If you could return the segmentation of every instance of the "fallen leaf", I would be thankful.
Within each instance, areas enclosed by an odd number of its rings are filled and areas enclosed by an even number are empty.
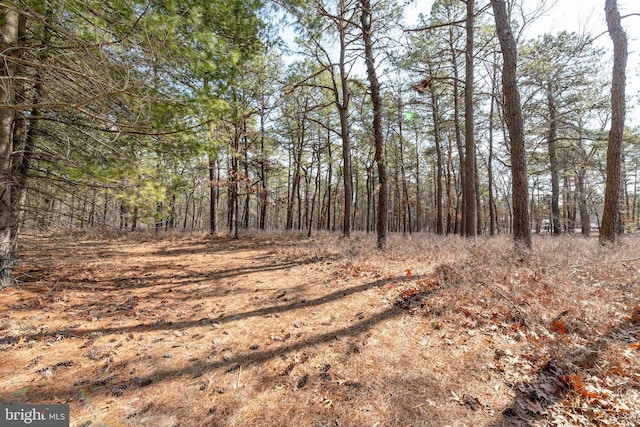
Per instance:
[[[413,288],[405,291],[400,294],[399,299],[405,301],[411,298],[417,294],[418,294],[419,290],[414,288]]]
[[[559,380],[566,386],[571,389],[575,391],[585,387],[586,383],[582,379],[580,374],[572,374],[568,375],[562,375]]]
[[[569,333],[566,327],[564,322],[560,320],[554,320],[551,324],[550,330],[551,328],[551,330],[560,334],[567,334]]]
[[[581,375],[579,374],[564,375],[559,378],[563,383],[577,393],[579,396],[583,398],[600,399],[608,397],[608,393],[601,393],[589,391],[587,388],[587,383],[583,380]]]
[[[492,313],[492,322],[499,326],[502,326],[499,320],[498,321],[498,317],[497,313]]]

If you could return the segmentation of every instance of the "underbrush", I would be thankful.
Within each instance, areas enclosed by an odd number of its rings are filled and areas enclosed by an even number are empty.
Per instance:
[[[509,350],[495,349],[494,362],[489,366],[513,378],[508,383],[517,394],[512,405],[503,411],[506,423],[517,425],[526,421],[538,425],[640,425],[639,407],[629,403],[640,401],[640,288],[638,278],[640,271],[640,240],[634,237],[624,238],[614,247],[602,247],[597,240],[574,237],[535,237],[532,252],[515,257],[512,242],[504,238],[413,237],[404,239],[396,236],[385,253],[371,249],[371,240],[333,241],[326,252],[335,256],[336,252],[344,254],[345,270],[386,272],[392,269],[404,269],[407,277],[395,303],[412,315],[422,317],[438,330],[446,324],[455,325],[458,333],[477,331],[489,335],[500,335],[514,347]],[[507,373],[509,364],[515,372]]]
[[[468,239],[420,234],[391,236],[386,252],[375,248],[375,236],[356,233],[348,239],[330,233],[245,233],[239,241],[223,233],[137,233],[115,236],[89,233],[27,235],[23,242],[23,260],[19,268],[20,286],[3,292],[0,322],[0,400],[4,403],[70,403],[72,425],[165,425],[428,426],[456,425],[499,426],[640,425],[640,258],[640,239],[625,236],[615,247],[602,248],[594,238],[535,236],[531,253],[515,257],[511,240],[506,237]]]

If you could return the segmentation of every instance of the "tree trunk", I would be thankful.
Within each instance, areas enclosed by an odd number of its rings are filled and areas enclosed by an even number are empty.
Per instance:
[[[452,216],[453,204],[453,195],[455,191],[453,173],[452,168],[453,170],[453,142],[451,136],[451,131],[449,127],[447,134],[448,143],[447,148],[448,149],[446,183],[446,203],[445,207],[446,217],[446,235],[450,234],[455,231],[455,227],[456,219]]]
[[[607,159],[606,166],[606,181],[604,207],[599,239],[601,243],[614,243],[616,236],[616,222],[618,218],[621,170],[621,156],[625,117],[625,88],[627,53],[627,39],[626,34],[621,25],[621,20],[616,0],[605,0],[605,10],[609,34],[614,46],[614,59],[612,75],[611,100],[611,126],[608,137]]]
[[[578,200],[581,224],[581,231],[584,236],[588,237],[590,234],[590,217],[587,202],[587,198],[585,186],[586,169],[587,168],[583,166],[578,170],[577,175],[577,186]]]
[[[261,95],[260,129],[260,177],[261,187],[258,199],[259,203],[259,226],[260,230],[265,230],[266,224],[266,219],[268,195],[267,164],[267,157],[265,149],[265,115],[266,117],[265,106],[266,102],[264,98],[264,91]]]
[[[342,143],[343,165],[344,204],[343,221],[343,233],[345,237],[350,237],[351,227],[351,218],[353,194],[353,184],[351,160],[351,153],[350,134],[348,118],[348,101],[345,101],[345,104],[340,107],[339,112],[341,127]],[[345,88],[343,96],[348,96],[347,81],[345,77],[343,84]]]
[[[496,31],[499,39],[503,57],[503,92],[505,117],[511,143],[512,196],[513,212],[513,235],[517,250],[531,248],[531,233],[529,221],[527,172],[526,165],[526,154],[524,144],[524,134],[520,95],[518,90],[516,70],[517,64],[517,46],[510,25],[504,0],[491,0],[496,24]]]
[[[373,188],[373,175],[372,170],[373,164],[366,165],[366,190],[367,194],[366,203],[366,234],[370,233],[372,229],[371,224],[372,199]]]
[[[412,222],[410,205],[409,200],[408,186],[406,176],[404,153],[403,115],[402,100],[399,96],[398,101],[398,123],[399,151],[400,169],[402,189],[401,200],[402,224],[403,234],[407,233],[411,234],[411,224]]]
[[[442,183],[443,179],[443,164],[442,145],[440,129],[440,123],[438,97],[436,95],[434,84],[430,84],[429,89],[434,130],[434,141],[436,150],[437,164],[435,190],[436,188],[436,234],[444,234],[443,223],[443,187]],[[449,178],[447,178],[447,183],[449,183]],[[447,186],[447,194],[449,192]]]
[[[302,153],[304,145],[304,119],[302,119],[299,127],[301,133],[297,137],[299,142],[292,141],[294,160],[294,173],[287,209],[287,216],[286,229],[291,231],[294,227],[294,210],[296,199],[297,197],[299,202],[300,200],[299,188],[301,179]],[[298,211],[300,211],[299,207]]]
[[[465,172],[463,176],[464,181],[463,185],[465,233],[466,236],[473,236],[477,235],[476,188],[475,180],[476,176],[474,126],[474,103],[473,99],[474,89],[474,60],[473,56],[474,44],[474,0],[467,0],[466,38],[465,83]]]
[[[332,214],[331,210],[333,203],[332,181],[333,169],[333,161],[331,145],[330,131],[331,130],[327,129],[327,148],[328,160],[327,183],[327,209],[326,228],[327,232],[331,230],[332,218]]]
[[[131,227],[131,232],[136,231],[137,227],[138,217],[139,212],[139,208],[136,204],[133,209]]]
[[[242,225],[245,230],[249,228],[250,214],[250,196],[251,196],[249,176],[249,159],[248,155],[250,142],[248,136],[247,123],[247,119],[246,115],[243,119],[243,167],[244,171],[243,182],[243,188],[245,192],[245,198],[242,217]]]
[[[638,195],[637,190],[638,176],[638,172],[636,169],[634,172],[633,200],[631,218],[632,224],[637,224],[636,219]]]
[[[298,230],[303,230],[306,226],[306,206],[308,197],[307,194],[308,188],[307,184],[308,180],[308,168],[302,165],[300,175],[300,182],[298,186],[297,195],[297,219],[295,228]]]
[[[490,236],[494,236],[496,233],[496,215],[494,201],[493,167],[493,119],[494,113],[495,97],[491,95],[491,103],[489,117],[489,133],[488,140],[489,148],[487,164],[488,184],[489,224],[489,232]]]
[[[385,250],[387,243],[388,182],[384,141],[382,131],[382,100],[380,92],[380,86],[376,73],[373,50],[371,5],[369,0],[361,0],[362,12],[361,19],[365,49],[365,57],[370,88],[373,111],[373,126],[375,150],[375,159],[378,169],[378,179],[379,187],[376,227],[377,233],[377,247]]]
[[[311,207],[310,218],[308,224],[308,230],[307,237],[311,237],[312,230],[314,222],[314,217],[317,205],[319,205],[319,201],[320,200],[316,201],[319,192],[321,173],[321,149],[319,142],[316,148],[317,160],[317,171],[316,176],[314,180],[314,190],[311,202]]]
[[[158,232],[161,230],[164,223],[164,206],[162,202],[158,202],[156,205],[156,216],[155,231]]]
[[[209,221],[209,230],[211,235],[217,232],[217,199],[218,185],[215,172],[216,168],[216,160],[213,155],[209,154],[209,194],[210,198]]]
[[[399,161],[400,163],[400,158],[398,150],[398,146],[394,144],[393,149],[394,147],[393,177],[393,201],[391,205],[392,216],[390,230],[396,232],[397,232],[401,229],[402,219],[402,198],[401,183]]]
[[[477,226],[476,227],[476,234],[482,234],[485,227],[483,225],[483,211],[481,201],[480,185],[478,165],[478,159],[474,154],[474,175],[475,197]]]
[[[353,184],[351,158],[351,153],[350,130],[348,109],[349,105],[350,97],[346,59],[347,46],[346,19],[337,20],[339,28],[339,61],[338,65],[340,77],[340,88],[334,82],[334,88],[335,102],[337,106],[339,114],[341,131],[343,162],[344,207],[343,218],[343,235],[350,238],[353,195]],[[346,12],[344,0],[339,0],[340,16],[345,18]]]
[[[559,166],[557,158],[557,146],[556,142],[557,138],[557,109],[555,99],[552,90],[552,82],[549,82],[546,91],[547,99],[547,103],[549,111],[549,126],[547,140],[549,159],[552,191],[551,198],[551,226],[553,235],[560,235],[562,230],[560,217],[559,198],[560,200],[559,170]]]
[[[416,183],[415,187],[416,207],[416,221],[415,230],[420,233],[423,229],[423,206],[421,186],[420,152],[420,135],[419,137],[417,126],[414,126],[415,136],[416,136],[415,143],[416,144],[415,151],[415,161],[414,165],[415,169],[415,175]]]
[[[91,208],[89,214],[89,219],[88,219],[90,228],[91,227],[95,227],[96,206],[97,192],[96,188],[95,187],[92,191],[91,204]]]
[[[465,218],[460,218],[459,213],[464,213],[466,204],[465,189],[466,177],[465,154],[460,123],[460,98],[458,60],[457,58],[458,50],[453,43],[454,38],[453,33],[453,27],[449,27],[449,33],[450,53],[452,62],[453,74],[453,92],[454,114],[454,120],[455,140],[459,158],[459,185],[460,193],[458,193],[458,185],[456,185],[456,204],[455,227],[455,232],[465,236],[466,233],[466,222]]]
[[[232,159],[232,197],[231,201],[232,207],[231,224],[235,239],[239,239],[240,217],[239,206],[239,202],[240,170],[239,172],[240,141],[239,126],[237,122],[237,114],[234,114],[234,118],[236,122],[234,125],[233,148]],[[234,98],[234,105],[236,105],[236,101]]]
[[[35,72],[32,101],[33,107],[30,112],[28,122],[22,112],[16,114],[14,125],[13,148],[14,160],[12,161],[14,169],[13,174],[15,185],[12,191],[12,205],[16,215],[15,240],[17,240],[17,236],[24,212],[22,208],[25,204],[26,196],[26,186],[35,143],[36,126],[41,115],[39,106],[43,89],[43,79],[42,70],[38,67]],[[42,29],[43,33],[41,42],[43,46],[48,46],[50,42],[50,31],[47,25],[51,20],[52,10],[48,6],[45,18],[45,24]],[[18,46],[26,45],[26,16],[20,15],[18,26]],[[15,93],[16,99],[27,99],[26,86],[25,82],[15,82]],[[18,75],[23,75],[27,73],[26,66],[19,65],[14,72]],[[39,62],[44,64],[47,59],[47,50],[43,49],[39,56]]]
[[[0,290],[12,285],[14,281],[12,273],[12,269],[16,259],[17,221],[18,206],[14,205],[13,149],[13,130],[15,118],[15,111],[10,108],[0,108]],[[4,15],[0,25],[0,51],[7,55],[18,44],[19,15],[17,11],[17,1],[10,1],[8,6],[1,6],[0,12]],[[15,66],[11,61],[3,60],[0,64],[0,78],[2,82],[0,86],[0,105],[11,106],[15,105]]]

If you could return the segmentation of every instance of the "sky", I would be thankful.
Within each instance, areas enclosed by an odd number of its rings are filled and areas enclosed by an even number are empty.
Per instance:
[[[539,35],[547,33],[557,33],[564,30],[581,34],[590,34],[598,37],[595,42],[598,46],[606,49],[608,59],[612,61],[612,42],[608,34],[604,10],[605,0],[519,0],[531,11],[543,1],[550,5],[545,13],[530,24],[525,34],[525,38],[534,38]],[[627,83],[626,92],[628,99],[626,121],[627,126],[640,127],[640,16],[630,16],[623,19],[622,25],[627,33],[628,43]],[[408,27],[415,23],[419,14],[429,15],[434,0],[409,0],[406,5],[405,18]],[[618,0],[618,5],[621,15],[640,14],[640,0]],[[288,27],[282,34],[284,40],[293,48],[294,30]],[[487,4],[488,0],[476,0],[476,7]],[[362,65],[362,76],[365,72]],[[295,55],[287,59],[293,60]]]
[[[612,42],[607,32],[607,27],[604,9],[605,0],[557,0],[556,6],[543,16],[530,28],[531,34],[557,32],[564,29],[581,33],[590,33],[595,36],[602,35],[594,42],[599,46],[606,48],[612,61]],[[622,24],[627,34],[628,42],[627,84],[626,93],[628,97],[626,123],[630,126],[640,126],[640,16],[630,16],[623,19]],[[640,0],[618,0],[618,7],[622,17],[633,13],[640,14]]]
[[[551,6],[547,7],[547,12],[531,24],[527,35],[533,37],[538,34],[566,30],[581,33],[588,32],[595,34],[605,33],[607,29],[604,11],[605,0],[520,0],[530,12],[537,7],[540,2],[544,1]],[[640,37],[640,17],[632,16],[624,19],[623,24],[628,35],[630,46],[634,43],[637,47]],[[406,17],[409,21],[420,13],[428,16],[434,0],[414,0],[408,6]],[[633,13],[640,13],[640,0],[618,0],[618,6],[622,16]],[[476,7],[485,4],[487,0],[483,1],[476,0]],[[610,41],[606,33],[603,37]],[[636,49],[636,58],[639,53]]]
[[[529,26],[525,34],[527,38],[534,38],[538,35],[546,33],[557,33],[564,30],[584,34],[601,35],[595,42],[599,47],[605,48],[612,61],[612,42],[608,35],[604,10],[605,0],[546,0],[552,7]],[[626,91],[628,98],[626,123],[630,126],[640,126],[640,16],[630,16],[623,19],[622,25],[627,33],[628,43],[627,84]],[[420,13],[428,16],[434,0],[416,0],[410,7],[407,17],[416,16]],[[640,0],[618,0],[618,6],[621,16],[632,14],[640,14]],[[541,0],[522,0],[523,4],[531,10],[539,4]],[[486,3],[480,1],[476,1],[477,5]]]

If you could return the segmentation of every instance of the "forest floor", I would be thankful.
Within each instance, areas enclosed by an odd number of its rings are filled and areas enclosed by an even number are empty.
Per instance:
[[[0,297],[0,403],[69,403],[72,426],[391,426],[640,426],[640,238],[626,237],[613,248],[600,248],[596,238],[535,236],[533,251],[523,258],[515,257],[508,237],[466,239],[430,235],[392,236],[387,252],[375,251],[375,236],[356,235],[350,239],[324,234],[309,238],[294,234],[248,234],[239,240],[203,234],[134,235],[105,237],[68,233],[23,237],[21,262],[16,272],[20,286],[5,290]]]

